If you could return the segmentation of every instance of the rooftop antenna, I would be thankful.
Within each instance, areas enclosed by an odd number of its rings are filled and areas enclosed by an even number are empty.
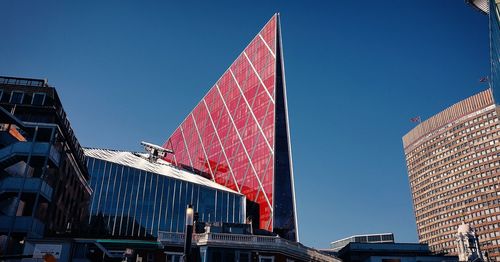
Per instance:
[[[168,154],[172,154],[174,153],[173,150],[164,148],[160,146],[150,143],[142,141],[141,144],[142,145],[144,146],[145,152],[146,150],[149,154],[148,159],[150,162],[155,162],[159,159],[157,158],[162,158],[166,156]]]

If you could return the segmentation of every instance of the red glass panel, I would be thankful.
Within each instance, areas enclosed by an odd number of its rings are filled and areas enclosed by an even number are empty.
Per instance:
[[[274,158],[271,150],[274,146],[274,94],[276,63],[276,15],[264,27],[212,88],[208,92],[204,98],[164,144],[165,148],[173,149],[175,154],[166,156],[166,160],[183,167],[192,167],[195,171],[206,177],[213,175],[213,181],[245,194],[248,200],[257,202],[260,207],[260,227],[269,230],[273,230],[272,219],[272,204],[274,173]]]

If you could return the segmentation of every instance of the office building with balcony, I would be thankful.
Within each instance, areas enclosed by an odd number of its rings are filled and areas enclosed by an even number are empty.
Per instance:
[[[472,225],[476,230],[481,249],[489,253],[489,257],[495,261],[500,261],[500,131],[499,112],[493,97],[492,89],[487,89],[455,104],[419,124],[403,137],[403,144],[417,227],[418,236],[420,243],[427,243],[432,251],[453,254],[458,252],[455,237],[458,227],[463,223]]]
[[[2,168],[0,175],[0,255],[21,254],[26,239],[36,239],[71,232],[79,227],[88,215],[88,206],[91,190],[87,183],[89,177],[82,150],[73,132],[55,88],[48,85],[46,80],[9,77],[0,77],[0,164]]]

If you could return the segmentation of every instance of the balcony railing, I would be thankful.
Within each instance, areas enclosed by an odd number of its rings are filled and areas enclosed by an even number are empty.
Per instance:
[[[40,238],[43,236],[44,230],[44,223],[37,219],[33,217],[29,216],[0,216],[0,230],[4,232],[8,232],[10,228],[14,232],[19,232],[28,233],[28,237]]]
[[[173,244],[177,244],[182,245],[184,242],[185,237],[184,233],[169,232],[159,231],[158,234],[158,241],[164,243]],[[193,234],[193,236],[196,236],[196,234]]]
[[[0,84],[17,85],[29,86],[36,87],[44,87],[48,86],[47,82],[46,80],[36,79],[24,78],[10,77],[0,76]]]
[[[10,177],[5,178],[0,180],[0,193],[5,192],[19,192],[23,187],[23,192],[34,193],[40,192],[42,196],[46,198],[47,200],[51,200],[52,196],[53,189],[46,182],[39,178]],[[24,181],[24,186],[23,184]]]
[[[48,154],[53,163],[59,166],[60,159],[60,155],[54,147],[48,143],[44,142],[17,142],[1,149],[0,150],[0,161],[5,161],[10,158],[14,156],[18,156],[27,155],[31,153],[33,155],[46,155]]]
[[[208,245],[225,246],[235,248],[242,248],[271,251],[285,251],[299,257],[306,257],[306,259],[313,261],[341,261],[333,257],[324,254],[314,249],[305,246],[297,242],[293,242],[279,237],[271,236],[244,235],[238,234],[213,233],[204,233],[200,234],[193,234],[193,244],[198,245]],[[164,244],[176,244],[183,245],[185,237],[183,233],[163,232],[159,231],[158,234],[158,241]]]

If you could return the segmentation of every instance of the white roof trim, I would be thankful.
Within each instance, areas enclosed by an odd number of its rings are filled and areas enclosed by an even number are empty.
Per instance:
[[[85,148],[84,152],[86,156],[122,165],[169,177],[174,179],[181,180],[204,186],[241,195],[241,194],[196,174],[180,169],[161,159],[158,159],[156,163],[150,162],[144,158],[138,156],[131,152],[105,149]],[[146,156],[148,154],[138,153],[142,155]]]

